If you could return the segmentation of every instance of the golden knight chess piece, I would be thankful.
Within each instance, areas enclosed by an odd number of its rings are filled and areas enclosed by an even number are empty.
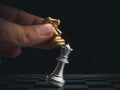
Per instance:
[[[49,23],[50,25],[51,23],[54,28],[53,31],[54,31],[54,35],[52,39],[48,42],[46,48],[53,48],[57,46],[61,46],[66,44],[66,43],[64,39],[62,39],[61,34],[62,36],[62,32],[59,28],[58,30],[58,26],[60,25],[60,20],[58,19],[54,19],[50,17],[48,17],[44,19],[43,24]]]

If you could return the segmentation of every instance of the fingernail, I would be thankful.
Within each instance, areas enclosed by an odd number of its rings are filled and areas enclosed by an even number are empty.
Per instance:
[[[51,33],[53,29],[52,25],[50,24],[44,24],[46,25],[41,25],[37,27],[37,32],[41,35],[46,35],[51,34]]]

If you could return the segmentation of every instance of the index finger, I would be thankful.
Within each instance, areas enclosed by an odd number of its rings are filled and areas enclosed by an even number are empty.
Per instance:
[[[42,23],[43,19],[43,18],[36,16],[21,10],[15,8],[0,4],[0,17],[1,17],[9,21],[22,25],[37,25]]]

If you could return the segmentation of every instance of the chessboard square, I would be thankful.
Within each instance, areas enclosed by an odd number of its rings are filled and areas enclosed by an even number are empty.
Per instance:
[[[0,90],[29,90],[29,88],[0,88]]]
[[[120,80],[120,76],[119,78],[115,77],[110,77],[112,78],[105,78],[108,80]]]
[[[106,81],[106,79],[102,78],[86,78],[83,80],[88,81]]]
[[[114,84],[113,87],[115,88],[119,88],[120,90],[120,84]]]
[[[35,84],[10,84],[5,87],[7,88],[30,88]]]
[[[35,81],[45,81],[45,79],[41,78],[25,78],[23,77],[18,80],[22,80]]]
[[[36,75],[32,74],[30,74],[26,75],[28,74],[25,74],[21,75],[20,79],[25,80],[35,80],[39,81],[37,80],[41,81],[45,81],[46,79],[46,75],[40,74],[34,74]]]
[[[113,86],[111,85],[88,85],[89,88],[113,88]]]
[[[94,88],[112,88],[113,86],[108,82],[87,82],[85,83],[89,86],[87,87]]]
[[[66,82],[65,85],[79,85],[84,84],[86,83],[76,82]]]
[[[109,76],[105,78],[108,80],[120,80],[120,75],[118,76],[114,76],[116,75],[109,77]]]
[[[18,79],[19,78],[13,78],[3,77],[5,78],[1,78],[0,81],[2,80],[3,81],[14,81]]]
[[[76,74],[65,74],[64,76],[65,80],[79,80],[83,79],[83,76]]]
[[[24,81],[15,81],[11,83],[14,84],[34,84],[36,82],[32,82]]]
[[[105,82],[101,81],[87,81],[86,84],[89,85],[110,85],[110,83],[106,81]]]
[[[115,88],[89,88],[89,90],[118,90]]]
[[[66,85],[75,85],[86,84],[85,80],[66,80],[65,86]]]
[[[41,79],[42,78],[46,78],[45,75],[39,74],[23,74],[19,77],[24,78],[37,78]]]
[[[38,84],[33,86],[32,88],[38,88],[42,90],[41,88],[45,88],[48,89],[49,88],[56,89],[56,87],[52,85],[46,84],[42,83],[44,84]]]
[[[64,90],[66,89],[60,88],[31,88],[28,90]],[[71,90],[71,89],[70,88],[70,90]],[[75,90],[75,89],[74,88],[74,90]]]
[[[108,80],[113,84],[120,84],[120,80]]]
[[[65,89],[61,89],[64,90],[89,90],[86,88],[81,89],[79,88],[67,88]]]
[[[65,85],[64,88],[67,89],[84,89],[84,90],[88,89],[87,85]]]
[[[42,78],[21,78],[18,80],[32,80],[30,81],[34,80],[32,81],[37,81]]]
[[[34,84],[36,85],[40,85],[43,84],[41,85],[46,84],[44,85],[48,84],[44,81],[39,81]]]
[[[27,79],[29,80],[20,79],[13,82],[14,83],[21,83],[32,84],[33,82],[33,84],[39,80],[31,80]]]
[[[66,82],[85,82],[85,80],[66,80]]]
[[[22,75],[20,74],[9,74],[11,75],[7,75],[7,77],[20,77]]]
[[[7,84],[11,82],[12,81],[0,81],[0,84]]]

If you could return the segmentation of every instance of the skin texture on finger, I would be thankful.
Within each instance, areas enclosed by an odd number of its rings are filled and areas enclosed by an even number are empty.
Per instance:
[[[28,46],[30,46],[28,45],[33,46],[34,46],[34,45],[43,43],[47,41],[52,38],[54,34],[53,29],[54,29],[51,24],[44,24],[46,25],[41,25],[29,26],[25,26],[24,28],[24,32],[26,35],[26,39],[29,39],[24,42],[27,44],[23,44]]]
[[[1,40],[0,38],[1,42],[0,43],[3,44],[12,44],[20,46],[29,47],[33,46],[34,45],[42,43],[50,39],[54,35],[53,28],[51,24],[38,25],[28,26],[21,26],[7,21],[1,18],[0,19],[0,36]]]
[[[24,26],[29,25],[36,25],[41,24],[44,19],[40,17],[33,15],[21,10],[7,6],[3,5],[0,4],[0,17],[1,17],[11,22],[12,22],[22,25],[26,25]]]

